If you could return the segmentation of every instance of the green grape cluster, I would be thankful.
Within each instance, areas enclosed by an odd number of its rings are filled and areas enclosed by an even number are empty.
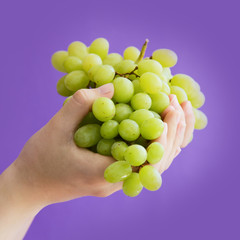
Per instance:
[[[123,181],[123,192],[130,197],[136,196],[142,191],[143,187],[151,191],[157,191],[162,184],[161,174],[151,165],[160,162],[164,154],[164,147],[158,142],[154,140],[160,137],[164,129],[164,125],[160,115],[170,105],[169,94],[175,94],[180,104],[187,100],[191,102],[196,122],[195,129],[204,129],[207,124],[207,117],[199,108],[204,104],[205,98],[198,83],[191,77],[185,74],[172,75],[171,68],[176,64],[178,59],[176,53],[168,49],[159,49],[153,52],[150,57],[144,57],[148,41],[146,40],[141,50],[133,46],[126,48],[122,55],[115,53],[109,53],[109,42],[103,38],[97,38],[87,47],[84,43],[77,41],[70,44],[67,51],[58,51],[52,55],[52,64],[56,70],[66,73],[57,83],[57,92],[65,98],[64,105],[77,90],[84,88],[95,88],[108,83],[113,83],[114,89],[114,94],[112,99],[101,97],[95,100],[92,106],[92,111],[85,116],[74,136],[74,141],[78,147],[86,148],[100,154],[113,157],[116,161],[105,169],[104,176],[108,182],[113,183]]]

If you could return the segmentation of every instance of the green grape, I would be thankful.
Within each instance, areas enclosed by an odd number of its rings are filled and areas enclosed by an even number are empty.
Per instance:
[[[100,121],[96,119],[93,113],[94,112],[88,112],[86,116],[84,117],[79,126],[79,127],[89,124],[99,124],[100,126],[101,122]]]
[[[84,71],[80,70],[75,70],[77,71],[72,71],[72,72],[67,74],[64,81],[65,85],[68,89],[72,91],[76,91],[82,88],[86,88],[87,87],[89,83],[89,79],[87,75]]]
[[[152,104],[150,109],[158,113],[161,113],[169,106],[170,102],[168,95],[164,94],[166,93],[160,92],[156,94],[151,94],[150,96],[152,100]]]
[[[160,188],[162,184],[162,180],[161,176],[158,171],[154,167],[150,165],[146,165],[140,169],[139,174],[140,180],[143,186],[147,189],[151,191],[155,191],[159,189]]]
[[[200,88],[198,84],[197,84],[193,78],[185,74],[175,74],[171,80],[171,86],[176,86],[180,87],[184,90],[188,97],[189,98],[193,98],[196,93],[196,92],[200,90]]]
[[[121,55],[117,53],[113,53],[109,54],[103,61],[103,64],[108,65],[112,65],[110,66],[116,67],[114,66],[123,60],[123,59]]]
[[[154,118],[154,116],[152,112],[145,109],[140,109],[135,111],[130,115],[129,119],[130,118],[132,120],[133,120],[138,123],[139,126],[141,126],[144,121],[150,118]]]
[[[158,142],[154,142],[150,144],[147,149],[147,161],[151,164],[155,164],[159,162],[162,158],[164,153],[164,147]]]
[[[134,94],[136,94],[144,91],[141,89],[141,88],[139,79],[136,79],[132,81],[132,83],[134,87]]]
[[[193,110],[195,118],[195,124],[194,128],[199,130],[203,129],[207,126],[208,122],[207,116],[200,110],[193,108]]]
[[[164,79],[164,81],[168,83],[169,81],[170,80],[171,80],[173,76],[172,77],[171,70],[172,69],[165,67],[164,67],[162,72],[162,76]]]
[[[96,145],[101,138],[100,131],[100,125],[96,124],[87,124],[87,125],[80,127],[76,132],[74,136],[74,139],[77,146],[86,148],[89,147]]]
[[[68,97],[64,100],[63,105],[64,105],[73,97],[71,96]]]
[[[89,54],[84,58],[82,63],[82,67],[85,72],[88,72],[92,67],[96,65],[100,65],[102,64],[102,60],[101,59],[98,55],[94,54],[90,53],[92,54]]]
[[[136,110],[141,109],[149,109],[151,106],[152,102],[151,98],[148,94],[144,93],[138,93],[134,95],[131,100],[131,104],[132,108]]]
[[[163,69],[160,63],[154,60],[150,59],[146,60],[143,60],[139,62],[138,67],[138,72],[140,76],[145,73],[148,72],[150,72],[155,74],[161,77],[161,72],[162,74]]]
[[[181,104],[182,103],[188,100],[187,94],[185,92],[181,87],[176,86],[172,86],[170,87],[171,93],[172,94],[176,95],[177,98],[179,103]]]
[[[95,73],[97,72],[98,68],[99,68],[103,65],[95,65],[91,68],[90,69],[88,72],[88,76],[91,81],[93,81]]]
[[[146,120],[141,124],[140,130],[142,137],[148,140],[152,140],[156,139],[161,136],[162,133],[164,129],[164,122],[163,124],[162,120],[155,118],[150,118]]]
[[[161,119],[161,117],[158,113],[154,111],[150,111],[154,116],[154,118]]]
[[[64,82],[66,75],[62,77],[61,77],[57,83],[56,89],[57,87],[57,92],[62,96],[68,96],[73,95],[74,92],[69,90],[70,89],[67,89]]]
[[[133,166],[139,166],[143,164],[147,159],[147,153],[146,149],[142,146],[140,145],[134,144],[130,146],[129,146],[125,152],[124,155],[125,160],[131,164]]]
[[[89,48],[89,52],[92,53],[96,54],[101,57],[102,61],[108,54],[109,48],[109,42],[104,38],[97,38],[99,39],[95,39],[91,44]]]
[[[140,52],[136,47],[132,46],[129,47],[125,49],[123,54],[124,58],[124,59],[129,60],[131,60],[135,62],[138,58],[140,54]]]
[[[169,95],[171,91],[169,86],[168,83],[167,83],[164,81],[162,81],[162,90],[161,91],[168,95]]]
[[[137,74],[130,74],[127,78],[132,81],[137,79],[139,78],[135,75]]]
[[[141,136],[133,143],[140,145],[141,145],[146,148],[148,146],[149,142],[149,141],[145,139]]]
[[[104,177],[108,182],[113,183],[119,182],[122,181],[128,177],[132,172],[132,170],[131,166],[128,162],[124,161],[118,161],[113,163],[106,168],[104,173]]]
[[[118,141],[114,143],[111,148],[111,153],[114,158],[115,159],[119,161],[121,161],[125,160],[124,158],[124,154],[126,150],[128,147],[128,145],[123,141]]]
[[[101,127],[100,131],[101,135],[104,139],[110,139],[115,138],[118,134],[118,129],[119,123],[117,121],[113,120],[109,120],[105,122],[104,122]]]
[[[124,74],[132,72],[135,68],[137,66],[134,61],[130,60],[124,60],[115,65],[115,68],[116,72],[121,73],[119,74]]]
[[[197,91],[194,97],[189,98],[189,100],[194,108],[199,108],[203,106],[205,102],[205,97],[203,93],[199,91]]]
[[[123,103],[120,103],[115,105],[116,111],[115,115],[113,119],[119,122],[119,123],[123,120],[129,118],[129,117],[133,111],[131,107],[127,104]]]
[[[64,68],[67,73],[77,70],[81,70],[82,68],[82,62],[79,58],[72,56],[68,56],[65,60],[63,64]]]
[[[178,59],[176,53],[171,50],[167,49],[159,49],[155,51],[154,51],[152,55],[152,58],[157,61],[160,62],[163,67],[174,67],[172,66],[176,65]]]
[[[92,109],[94,116],[99,120],[103,122],[109,120],[113,118],[115,114],[115,106],[112,100],[108,98],[104,97],[99,97],[101,98],[96,99],[93,104]]]
[[[118,128],[119,134],[124,140],[128,141],[132,141],[136,140],[139,136],[140,134],[140,130],[138,125],[135,121],[128,119],[124,119],[119,125],[119,130]]]
[[[120,77],[118,77],[113,80],[114,89],[114,93],[113,100],[120,103],[128,103],[131,99],[134,93],[134,88],[132,82],[126,78]]]
[[[134,197],[138,195],[139,195],[143,188],[143,184],[142,186],[139,176],[139,174],[134,172],[128,177],[128,178],[124,180],[123,185],[123,190],[124,194],[130,197]]]
[[[109,83],[113,81],[115,75],[115,71],[113,67],[109,65],[100,65],[94,73],[93,77],[93,81],[99,86]]]
[[[114,139],[102,139],[98,142],[97,147],[97,152],[102,155],[109,156],[111,156],[111,148],[115,141]]]
[[[76,42],[72,42],[68,47],[68,52],[69,56],[72,56],[77,57],[82,60],[88,55],[88,50],[85,44],[79,41],[74,41]]]
[[[61,72],[65,72],[65,70],[63,64],[65,60],[68,56],[68,52],[64,51],[58,51],[54,53],[51,58],[51,62],[54,68],[59,71]]]
[[[139,78],[141,88],[147,93],[151,94],[158,93],[162,88],[162,81],[156,74],[149,72],[145,73]]]

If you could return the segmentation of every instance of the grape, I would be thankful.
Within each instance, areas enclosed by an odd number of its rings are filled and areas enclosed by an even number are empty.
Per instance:
[[[101,127],[100,131],[101,135],[104,139],[110,139],[115,138],[118,134],[118,129],[119,123],[117,121],[113,120],[109,120],[105,122],[104,122]]]
[[[132,83],[134,87],[134,94],[136,94],[144,91],[141,89],[140,83],[138,79],[136,79],[132,81]]]
[[[208,120],[206,115],[200,110],[193,108],[193,110],[195,118],[195,129],[196,129],[200,130],[205,128],[207,126]]]
[[[91,68],[90,69],[88,72],[88,76],[91,81],[93,81],[95,73],[97,72],[98,68],[102,67],[100,66],[102,65],[95,65]]]
[[[143,164],[147,159],[147,153],[146,149],[142,146],[140,145],[134,144],[130,146],[129,146],[125,152],[124,155],[125,160],[131,164],[133,166],[139,166]]]
[[[111,148],[112,146],[115,141],[114,139],[102,139],[98,142],[97,147],[97,152],[102,155],[109,156],[111,156]]]
[[[88,86],[89,82],[88,76],[87,75],[84,71],[80,70],[75,70],[77,71],[72,71],[72,72],[67,74],[64,81],[65,85],[68,89],[72,91],[76,91],[82,88],[86,88]]]
[[[115,106],[112,100],[108,98],[104,97],[99,97],[101,98],[96,99],[93,104],[92,109],[94,116],[99,120],[103,122],[109,120],[113,118],[115,114]]]
[[[95,39],[91,44],[89,48],[89,52],[92,53],[96,54],[101,57],[102,61],[108,54],[109,46],[109,42],[104,38],[97,38],[99,39]]]
[[[160,119],[161,119],[161,117],[158,113],[154,111],[150,111],[154,116],[155,118]]]
[[[66,88],[64,81],[66,76],[62,76],[64,77],[61,77],[57,83],[56,89],[57,87],[57,92],[62,96],[68,96],[73,95],[74,92],[69,90],[69,89]]]
[[[68,47],[68,52],[69,56],[72,56],[77,57],[82,60],[88,55],[88,50],[85,44],[79,41],[74,41],[76,42],[72,42]]]
[[[190,98],[189,99],[189,100],[194,108],[199,108],[203,106],[205,102],[205,97],[203,93],[199,91],[197,91],[195,95],[196,96],[194,96]]]
[[[138,195],[142,191],[143,187],[140,180],[139,175],[138,173],[133,172],[128,178],[124,180],[123,185],[123,191],[127,196],[134,197]]]
[[[140,76],[145,73],[148,72],[154,73],[159,76],[161,76],[162,71],[163,69],[160,63],[154,60],[150,59],[148,60],[143,60],[139,62],[138,67],[138,72]]]
[[[89,54],[83,59],[82,66],[82,67],[85,72],[88,72],[92,67],[96,65],[100,65],[102,64],[102,60],[101,59],[98,55],[94,54]]]
[[[99,86],[112,82],[115,75],[115,71],[113,67],[109,65],[100,65],[94,73],[93,76],[93,81]]]
[[[160,90],[161,92],[162,85],[162,81],[156,74],[149,72],[145,73],[139,78],[141,88],[147,93],[151,94],[158,93]]]
[[[148,140],[152,140],[156,139],[161,136],[162,133],[164,129],[164,122],[163,124],[162,120],[155,118],[150,118],[146,120],[142,123],[142,124],[140,128],[141,135],[146,139]]]
[[[113,53],[109,54],[103,61],[103,64],[110,65],[114,67],[116,67],[114,66],[123,60],[123,59],[121,55],[117,53]]]
[[[121,73],[119,74],[124,74],[132,72],[135,68],[137,66],[134,61],[130,60],[124,60],[115,65],[115,68],[116,72]]]
[[[72,56],[68,56],[65,60],[63,64],[64,68],[67,73],[77,70],[81,70],[82,68],[82,62],[79,58]]]
[[[196,93],[196,92],[200,90],[199,86],[192,77],[189,76],[185,74],[175,74],[171,80],[171,86],[176,86],[180,87],[184,90],[188,97],[189,98],[193,98]]]
[[[154,51],[152,55],[152,58],[157,61],[160,62],[163,67],[174,67],[172,66],[176,65],[178,59],[176,53],[171,50],[167,49],[159,49],[155,51]]]
[[[164,153],[164,147],[158,142],[154,142],[150,144],[147,149],[147,161],[151,164],[155,164],[159,162],[162,158]]]
[[[160,188],[162,184],[162,180],[161,176],[157,170],[152,166],[150,165],[146,165],[140,169],[139,174],[140,180],[143,186],[147,189],[151,191],[155,191],[159,189]]]
[[[68,56],[68,52],[64,51],[58,51],[56,52],[52,55],[51,62],[54,68],[59,71],[61,72],[65,72],[65,70],[63,64],[65,60]]]
[[[73,97],[71,96],[68,97],[64,100],[63,105],[64,105]]]
[[[170,87],[171,93],[172,94],[176,95],[177,98],[179,103],[181,104],[182,103],[188,100],[188,99],[187,95],[183,89],[177,86],[172,86]]]
[[[132,169],[130,164],[128,162],[124,161],[118,161],[113,163],[107,167],[104,173],[104,177],[108,182],[113,183],[119,182],[124,180],[125,179],[132,173]]]
[[[118,77],[113,80],[114,90],[114,94],[113,99],[117,102],[122,103],[126,103],[130,101],[134,93],[134,88],[132,82],[126,78],[120,77]]]
[[[131,60],[135,62],[138,58],[140,54],[140,52],[136,47],[132,46],[129,47],[125,49],[123,55],[125,60],[126,59]]]
[[[140,145],[141,145],[146,148],[148,146],[149,142],[149,141],[145,139],[141,136],[133,143]]]
[[[79,127],[89,124],[99,124],[100,126],[101,122],[100,121],[96,119],[93,113],[94,112],[88,112],[88,114],[84,117],[79,126]]]
[[[116,111],[115,115],[113,119],[119,122],[120,122],[125,119],[129,118],[129,117],[133,111],[131,107],[127,104],[123,103],[120,103],[115,105]]]
[[[128,145],[123,141],[118,141],[114,143],[111,148],[111,153],[114,158],[119,161],[121,161],[125,160],[124,158],[124,154],[126,150],[128,147]]]
[[[168,83],[169,81],[170,80],[171,80],[173,76],[172,77],[171,70],[172,69],[165,67],[164,67],[162,72],[162,76],[164,79],[163,80]]]
[[[169,86],[168,83],[167,83],[164,81],[162,81],[162,90],[161,91],[168,95],[169,95],[171,91]]]
[[[156,94],[151,94],[150,96],[152,100],[152,104],[150,109],[158,113],[161,113],[169,106],[170,102],[168,95],[164,94],[166,93],[160,92]]]
[[[140,130],[138,125],[135,121],[128,119],[124,119],[119,125],[119,133],[122,138],[127,141],[132,141],[136,140],[139,136],[140,134]]]
[[[80,127],[76,132],[74,136],[74,139],[77,146],[88,148],[86,147],[91,147],[98,143],[98,142],[101,138],[100,131],[100,125],[96,124],[87,124],[87,125]]]
[[[138,123],[139,126],[141,126],[144,121],[150,118],[154,118],[154,116],[152,112],[145,109],[140,109],[135,111],[130,115],[129,119],[130,118],[132,120],[133,120]]]
[[[144,93],[138,93],[134,95],[131,100],[131,104],[132,108],[136,110],[141,109],[149,109],[151,106],[152,102],[151,98],[148,94]]]

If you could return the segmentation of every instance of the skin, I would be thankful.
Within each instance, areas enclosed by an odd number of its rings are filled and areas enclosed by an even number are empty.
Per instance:
[[[86,90],[86,89],[77,91],[73,96],[46,125],[30,138],[23,148],[19,156],[0,176],[0,239],[22,239],[34,218],[41,209],[53,203],[62,202],[85,196],[91,196],[104,197],[108,196],[122,188],[122,183],[109,183],[103,178],[105,168],[115,160],[111,157],[103,156],[77,147],[73,141],[73,137],[77,127],[83,118],[89,111],[95,99],[99,97],[105,97],[112,98],[114,89],[112,84],[107,84],[97,89]],[[164,131],[160,138],[156,140],[164,146],[165,152],[162,160],[154,166],[162,173],[170,166],[173,160],[181,152],[181,147],[185,147],[189,142],[194,126],[194,116],[192,111],[190,102],[184,102],[180,107],[174,95],[170,95],[171,105],[166,109],[162,115],[165,125]]]

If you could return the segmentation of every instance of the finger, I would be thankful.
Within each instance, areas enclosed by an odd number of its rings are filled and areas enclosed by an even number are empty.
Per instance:
[[[169,95],[171,107],[172,105],[176,110],[180,112],[181,116],[181,121],[185,122],[185,119],[184,112],[181,106],[178,101],[176,96],[172,94],[170,95]]]
[[[175,158],[180,154],[181,150],[180,146],[176,151],[174,157]]]
[[[95,89],[82,89],[77,91],[72,97],[61,109],[54,117],[54,124],[58,124],[59,127],[63,129],[63,131],[68,132],[68,133],[73,132],[84,117],[89,111],[91,108],[93,103],[97,98],[102,97],[106,97],[110,98],[113,96],[114,90],[113,85],[110,83]]]
[[[185,101],[187,102],[182,103],[182,108],[184,112],[186,124],[186,128],[183,141],[181,147],[186,147],[190,141],[191,138],[194,130],[195,120],[194,114],[192,108],[191,102],[189,101]]]

